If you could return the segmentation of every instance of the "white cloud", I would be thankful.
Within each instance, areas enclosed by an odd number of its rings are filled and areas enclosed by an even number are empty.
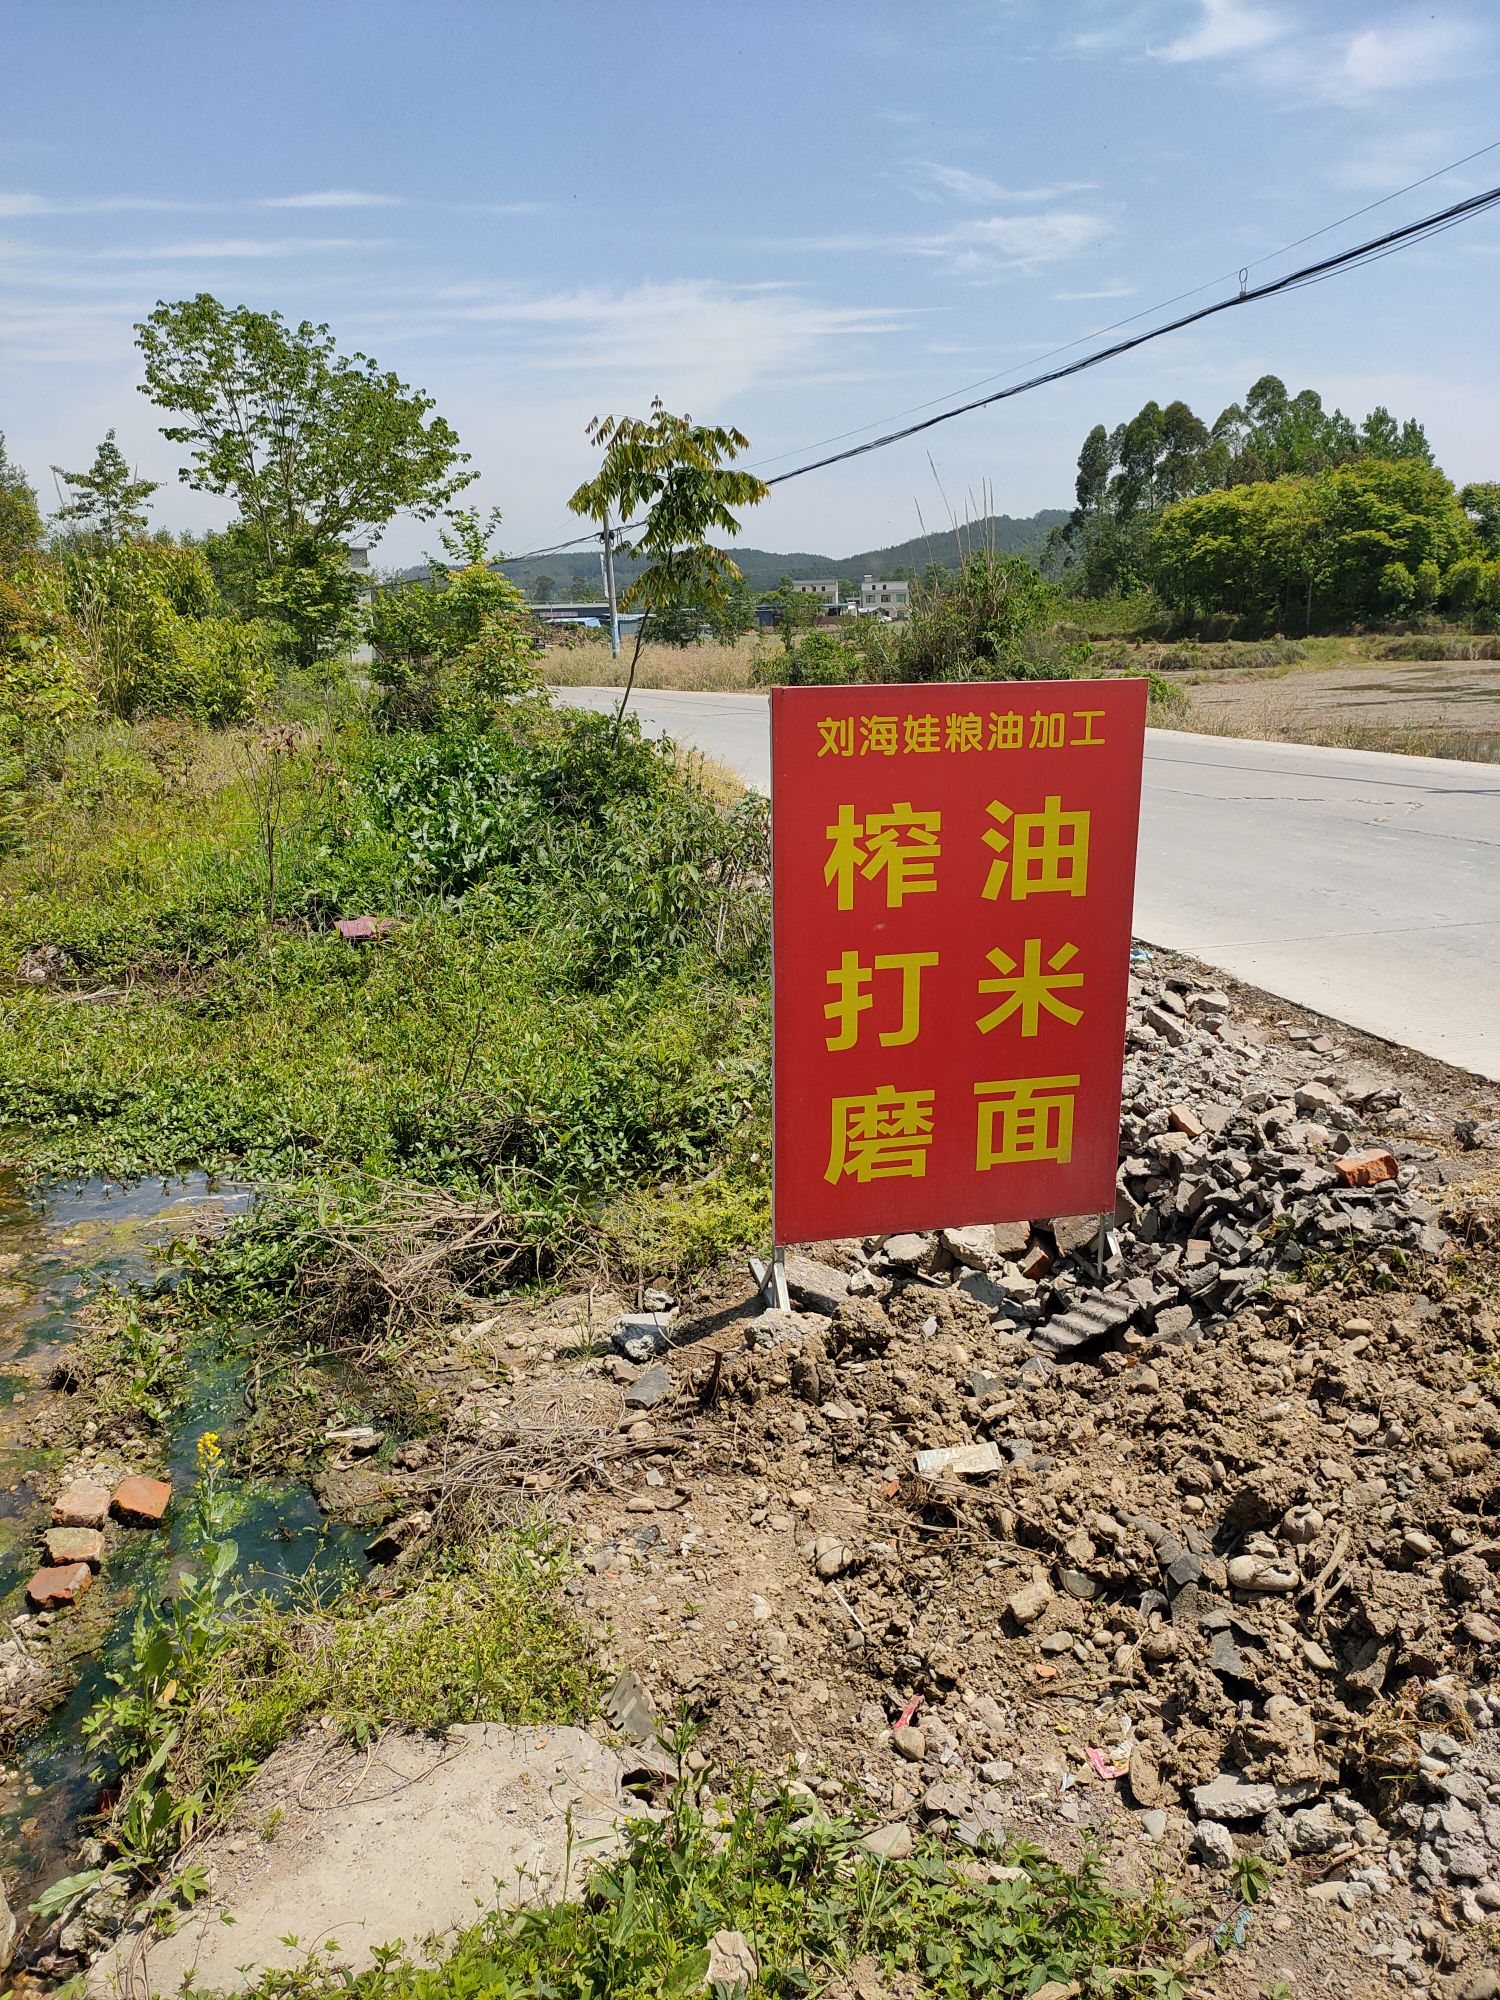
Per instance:
[[[1122,282],[1116,282],[1093,289],[1056,291],[1052,296],[1055,300],[1065,302],[1110,300],[1127,298],[1137,295],[1138,287]]]
[[[347,237],[266,239],[240,236],[130,247],[114,247],[93,254],[110,261],[209,261],[225,259],[272,259],[340,251],[377,249],[388,246],[384,239]]]
[[[1178,63],[1215,59],[1257,51],[1280,39],[1286,32],[1286,23],[1276,14],[1247,0],[1197,0],[1199,17],[1193,26],[1156,52],[1165,60]]]
[[[1425,14],[1394,23],[1359,30],[1345,41],[1319,82],[1319,94],[1337,102],[1358,102],[1384,93],[1444,80],[1458,74],[1477,51],[1478,35],[1469,24],[1455,19],[1442,20]]]
[[[207,213],[226,205],[188,199],[166,199],[127,195],[87,198],[53,198],[25,192],[0,192],[0,217],[20,218],[140,212],[145,213]]]
[[[1009,189],[986,176],[938,162],[917,160],[909,163],[908,170],[912,191],[928,197],[945,197],[977,205],[989,202],[1038,202],[1052,200],[1064,195],[1087,191],[1093,183],[1067,182],[1026,189]]]
[[[393,195],[350,190],[326,190],[263,198],[255,205],[276,209],[349,209],[406,206],[404,199]]]
[[[968,219],[937,236],[909,247],[946,257],[960,270],[997,265],[1021,269],[1065,260],[1095,246],[1107,231],[1107,224],[1097,215],[1073,210],[1056,210],[1025,215],[996,215]]]
[[[612,289],[594,288],[539,295],[512,294],[475,298],[468,286],[452,297],[438,291],[421,314],[472,327],[487,325],[527,350],[526,365],[546,375],[577,373],[614,379],[614,393],[662,393],[709,403],[792,373],[803,382],[810,367],[845,341],[896,332],[908,316],[896,310],[834,307],[779,286],[733,286],[714,281],[687,279]]]

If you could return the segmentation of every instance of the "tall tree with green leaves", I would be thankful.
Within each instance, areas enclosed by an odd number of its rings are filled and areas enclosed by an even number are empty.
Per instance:
[[[144,532],[148,520],[146,504],[160,483],[136,478],[116,441],[116,431],[111,427],[98,447],[91,467],[85,472],[68,472],[57,466],[50,468],[71,495],[52,518],[73,525],[89,540],[105,547],[113,547]]]
[[[207,293],[158,307],[135,329],[146,367],[142,392],[175,420],[163,426],[165,437],[190,449],[181,477],[192,489],[232,497],[267,584],[268,604],[292,622],[305,658],[325,645],[340,600],[352,599],[353,583],[343,589],[348,541],[373,542],[398,511],[429,519],[475,478],[455,432],[435,411],[435,402],[362,354],[340,355],[328,326],[222,304]]]
[[[743,576],[727,552],[710,542],[712,534],[736,535],[741,524],[731,509],[760,502],[770,489],[754,475],[732,469],[732,461],[750,446],[747,437],[732,427],[697,425],[686,415],[673,415],[655,398],[648,418],[605,417],[592,420],[586,435],[604,453],[600,472],[570,496],[570,510],[604,524],[611,518],[629,524],[640,510],[647,509],[643,522],[615,543],[620,555],[642,558],[644,565],[622,596],[622,609],[641,608],[644,614],[636,633],[627,682],[616,717],[615,741],[631,694],[644,635],[651,618],[684,601],[712,609],[726,607],[733,584]]]
[[[0,432],[0,575],[11,570],[21,558],[35,550],[40,539],[41,519],[34,491],[21,469],[7,454],[4,435]]]

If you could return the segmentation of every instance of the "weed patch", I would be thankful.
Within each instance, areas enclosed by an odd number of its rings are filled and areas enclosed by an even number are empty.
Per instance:
[[[737,1931],[749,1942],[758,1970],[741,1992],[750,2000],[770,2000],[890,1986],[915,2000],[1023,1997],[1049,1981],[1076,1982],[1091,1995],[1182,1994],[1171,1966],[1182,1940],[1178,1918],[1161,1896],[1133,1902],[1109,1892],[1092,1860],[1074,1873],[1023,1847],[999,1859],[951,1856],[933,1836],[923,1837],[907,1861],[881,1861],[861,1847],[851,1822],[808,1814],[806,1799],[783,1790],[767,1798],[745,1788],[724,1807],[706,1806],[684,1785],[663,1819],[634,1822],[624,1858],[592,1874],[585,1899],[494,1916],[471,1932],[435,1966],[392,1951],[361,1975],[340,1972],[331,1952],[296,1972],[268,1975],[255,1991],[266,2000],[316,2000],[352,1992],[367,2000],[544,2000],[544,1996],[588,1996],[588,2000],[658,2000],[708,1991],[709,1941],[718,1931]],[[852,1971],[864,1974],[857,1987],[834,1983]]]

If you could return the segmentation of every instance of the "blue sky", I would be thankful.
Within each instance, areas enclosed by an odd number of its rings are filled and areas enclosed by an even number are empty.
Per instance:
[[[1029,372],[1043,352],[1252,264],[1260,277],[1291,266],[1280,247],[1499,137],[1500,8],[1330,0],[651,0],[295,0],[0,0],[0,428],[47,498],[50,464],[83,465],[108,424],[144,473],[173,483],[177,459],[140,394],[131,325],[156,302],[200,291],[317,320],[435,396],[484,475],[473,497],[504,510],[506,547],[520,551],[569,531],[565,496],[592,465],[582,429],[592,414],[667,405],[741,426],[772,471],[833,435],[862,429],[987,378]],[[781,490],[747,519],[747,542],[840,553],[909,536],[983,503],[1017,514],[1070,502],[1076,448],[1088,426],[1181,395],[1209,420],[1267,369],[1361,414],[1376,400],[1424,421],[1454,478],[1500,477],[1500,391],[1495,367],[1500,215],[1491,214],[1366,270],[1172,337],[1114,365]],[[1499,150],[1321,238],[1303,257],[1500,181]],[[205,526],[225,508],[169,482],[156,505],[166,526]],[[433,544],[429,528],[394,523],[376,560],[404,563]]]

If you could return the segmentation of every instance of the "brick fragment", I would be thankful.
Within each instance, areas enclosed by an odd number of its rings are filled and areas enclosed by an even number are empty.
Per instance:
[[[86,1561],[61,1565],[43,1567],[34,1574],[27,1586],[26,1593],[28,1600],[39,1610],[50,1610],[73,1603],[92,1583],[93,1573]]]
[[[49,1563],[56,1566],[68,1566],[81,1562],[85,1563],[93,1570],[97,1570],[102,1562],[104,1542],[102,1533],[98,1529],[62,1527],[55,1526],[44,1532],[43,1541]]]
[[[171,1483],[138,1475],[130,1475],[117,1486],[111,1501],[111,1510],[117,1519],[133,1525],[153,1527],[161,1524],[171,1497]]]
[[[67,1528],[100,1529],[109,1515],[110,1497],[107,1488],[88,1481],[78,1481],[67,1487],[54,1504],[52,1512],[53,1526]]]
[[[1392,1154],[1384,1149],[1370,1149],[1365,1151],[1350,1153],[1335,1161],[1335,1170],[1340,1181],[1346,1185],[1356,1187],[1367,1186],[1397,1178],[1397,1164]]]
[[[1171,1106],[1168,1113],[1170,1128],[1192,1140],[1202,1137],[1205,1129],[1202,1123],[1190,1108],[1181,1104]]]

